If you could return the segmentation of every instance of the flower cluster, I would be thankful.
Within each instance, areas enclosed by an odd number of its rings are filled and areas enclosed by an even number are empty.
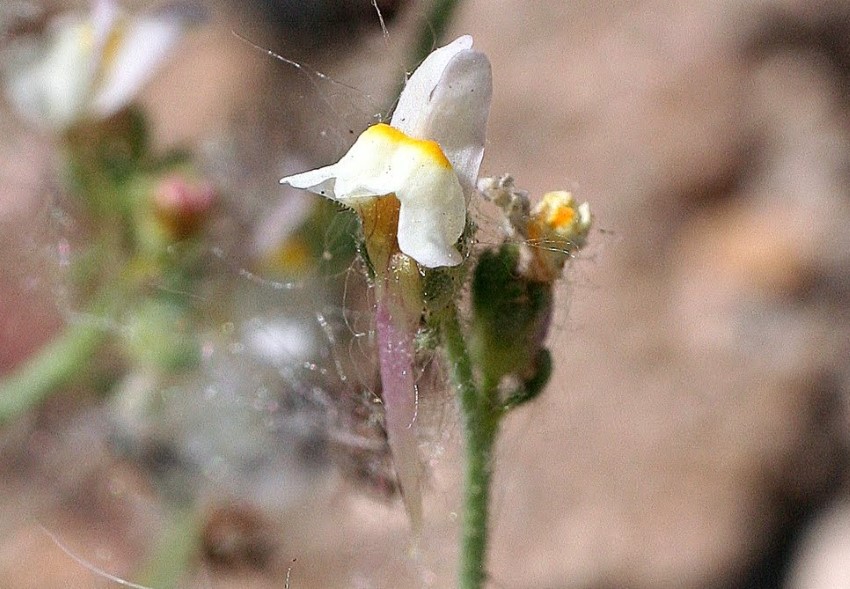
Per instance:
[[[380,375],[384,426],[400,492],[416,532],[421,526],[421,469],[416,428],[418,360],[424,347],[442,350],[458,397],[467,446],[463,586],[478,589],[484,583],[488,490],[493,446],[502,415],[539,394],[551,374],[551,359],[545,341],[553,313],[555,285],[570,258],[585,244],[592,221],[588,203],[578,205],[568,191],[549,192],[536,204],[506,176],[478,180],[492,95],[492,71],[487,56],[473,48],[472,37],[463,36],[431,53],[409,77],[390,120],[366,128],[338,162],[282,178],[281,183],[313,192],[354,210],[360,221],[359,243],[375,298],[375,358]],[[11,102],[27,120],[55,133],[64,143],[70,190],[97,224],[95,253],[106,252],[90,265],[79,290],[91,293],[93,311],[126,325],[120,336],[128,359],[142,373],[174,374],[195,367],[205,358],[196,323],[201,316],[191,295],[204,278],[205,226],[220,206],[217,189],[203,178],[185,153],[156,154],[149,143],[144,118],[129,104],[200,15],[192,4],[176,3],[139,17],[123,13],[112,0],[95,0],[88,16],[69,16],[53,24],[47,44],[35,50],[21,68],[12,68],[4,83]],[[92,328],[70,333],[48,360],[65,355],[47,379],[41,372],[50,362],[35,362],[0,393],[0,398],[26,399],[4,411],[0,404],[0,420],[30,405],[86,367],[107,335]],[[470,200],[481,195],[504,211],[505,240],[470,256],[475,224],[467,217]],[[312,260],[306,239],[278,252],[284,267],[301,267]],[[321,214],[297,230],[314,237]],[[278,341],[268,354],[282,354]]]

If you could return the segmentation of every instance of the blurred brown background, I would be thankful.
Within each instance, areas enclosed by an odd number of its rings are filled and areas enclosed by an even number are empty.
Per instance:
[[[490,570],[493,588],[626,588],[833,589],[850,586],[850,511],[846,487],[850,332],[850,125],[850,4],[839,0],[657,1],[470,0],[462,5],[447,37],[469,32],[494,65],[494,98],[483,174],[512,173],[530,191],[567,188],[592,205],[597,227],[561,292],[563,307],[553,341],[558,371],[542,400],[508,420],[498,454]],[[387,17],[397,8],[385,40],[369,0],[283,4],[274,13],[223,4],[146,93],[163,144],[234,136],[247,145],[236,179],[273,196],[282,173],[337,157],[345,148],[346,122],[360,129],[394,91],[407,48],[428,7],[425,1],[383,2]],[[131,575],[156,537],[163,515],[141,473],[110,459],[96,427],[46,414],[3,433],[0,489],[0,586],[12,588],[111,587],[60,551],[41,526],[56,534],[76,555],[117,575]],[[280,587],[291,568],[290,587],[452,587],[457,529],[458,428],[448,415],[436,441],[426,527],[418,559],[408,559],[402,510],[347,492],[320,493],[297,512],[269,520],[274,555],[263,567],[199,564],[190,588]],[[10,368],[60,324],[47,279],[31,266],[49,239],[43,184],[48,146],[4,116],[0,136],[2,280],[0,284],[0,366]],[[354,92],[281,63],[245,44],[232,31],[363,91]]]

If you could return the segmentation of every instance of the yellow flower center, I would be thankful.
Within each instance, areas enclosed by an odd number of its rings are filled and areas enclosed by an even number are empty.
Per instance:
[[[411,149],[417,152],[422,156],[430,160],[435,164],[446,169],[451,169],[451,164],[436,141],[430,140],[423,140],[410,137],[399,130],[391,126],[384,123],[380,123],[370,127],[363,132],[362,137],[367,138],[399,148],[406,148]]]
[[[561,191],[554,191],[545,194],[541,202],[540,211],[546,226],[557,233],[562,233],[571,230],[576,216],[576,212],[573,199],[569,192]]]

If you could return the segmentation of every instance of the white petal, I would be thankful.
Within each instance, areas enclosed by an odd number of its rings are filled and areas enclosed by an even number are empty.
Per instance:
[[[379,194],[394,193],[400,201],[398,239],[400,250],[425,267],[452,266],[461,263],[462,259],[458,251],[454,247],[464,228],[466,219],[466,204],[463,191],[455,172],[445,157],[432,142],[414,141],[406,138],[397,142],[382,174],[374,178],[368,188]]]
[[[408,170],[395,159],[400,145],[399,138],[405,137],[386,125],[376,125],[363,132],[352,147],[337,164],[336,196],[341,202],[358,200],[364,198],[388,195],[397,191],[404,183]]]
[[[141,18],[130,22],[113,55],[103,54],[103,78],[92,103],[92,112],[100,117],[105,117],[119,110],[130,102],[147,82],[183,36],[186,26],[180,19],[156,18]]]
[[[466,203],[462,190],[456,178],[452,175],[437,183],[426,185],[413,181],[396,193],[401,203],[398,230],[399,249],[425,267],[456,266],[462,262],[462,258],[455,245],[463,230],[465,222]],[[454,179],[453,185],[449,180]]]
[[[425,114],[425,106],[430,100],[432,92],[443,75],[444,70],[455,55],[472,47],[473,41],[471,36],[465,35],[447,45],[432,52],[415,71],[407,82],[400,96],[391,120],[391,125],[412,137],[427,138],[417,133]]]
[[[90,20],[92,31],[94,49],[93,53],[97,60],[100,60],[104,48],[107,44],[120,17],[120,13],[117,5],[111,0],[97,0],[93,4]]]
[[[393,136],[399,134],[385,125],[377,125],[368,129],[361,134],[346,154],[335,164],[284,178],[280,181],[296,188],[301,188],[341,202],[349,206],[355,206],[361,199],[368,199],[393,193],[404,181],[404,170],[399,166],[393,167],[393,157],[399,145]]]
[[[335,187],[335,183],[337,176],[337,164],[336,164],[282,178],[280,184],[287,184],[295,188],[304,189],[317,194],[336,200]]]
[[[400,249],[425,267],[452,266],[462,262],[460,254],[454,247],[464,228],[466,219],[466,203],[462,187],[452,166],[435,142],[413,139],[384,123],[367,129],[337,164],[285,178],[281,182],[318,193],[350,206],[356,206],[359,201],[395,194],[400,202],[398,240]]]
[[[492,75],[489,61],[484,54],[471,50],[472,38],[465,36],[432,53],[414,73],[403,91],[391,121],[392,125],[413,137],[436,140],[457,172],[467,198],[472,194],[483,154],[487,120],[492,96]]]
[[[57,23],[51,41],[42,58],[7,83],[7,91],[12,101],[26,117],[34,122],[60,130],[89,115],[100,117],[108,116],[123,107],[133,98],[180,38],[188,22],[197,19],[198,11],[178,10],[160,10],[152,17],[129,20],[122,16],[113,0],[95,0],[88,19],[65,19]]]
[[[489,114],[492,92],[492,76],[490,62],[484,53],[466,50],[459,53],[450,61],[433,91],[427,107],[423,108],[424,116],[417,136],[437,141],[452,164],[468,198],[474,189],[483,155],[487,121]]]
[[[80,20],[62,22],[54,32],[50,44],[39,60],[22,68],[21,72],[10,77],[7,83],[7,94],[21,115],[36,124],[58,129],[66,127],[79,117],[83,110],[90,91],[92,52],[91,30]]]

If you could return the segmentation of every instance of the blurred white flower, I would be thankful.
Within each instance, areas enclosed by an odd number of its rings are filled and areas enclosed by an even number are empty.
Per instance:
[[[200,11],[190,4],[172,4],[144,16],[125,15],[112,0],[95,0],[88,16],[68,14],[60,16],[51,25],[48,42],[29,63],[11,72],[6,81],[6,94],[22,116],[39,126],[61,131],[84,119],[108,117],[127,105],[136,95],[174,48],[189,24],[201,18]]]
[[[399,199],[398,242],[400,250],[425,267],[453,266],[461,263],[462,258],[455,246],[465,227],[467,202],[473,190],[483,154],[485,133],[492,91],[491,67],[486,55],[471,49],[472,37],[464,36],[430,54],[408,80],[389,125],[383,124],[374,125],[363,132],[352,147],[336,164],[284,178],[280,182],[325,196],[357,209],[367,206],[375,198],[393,195]]]

